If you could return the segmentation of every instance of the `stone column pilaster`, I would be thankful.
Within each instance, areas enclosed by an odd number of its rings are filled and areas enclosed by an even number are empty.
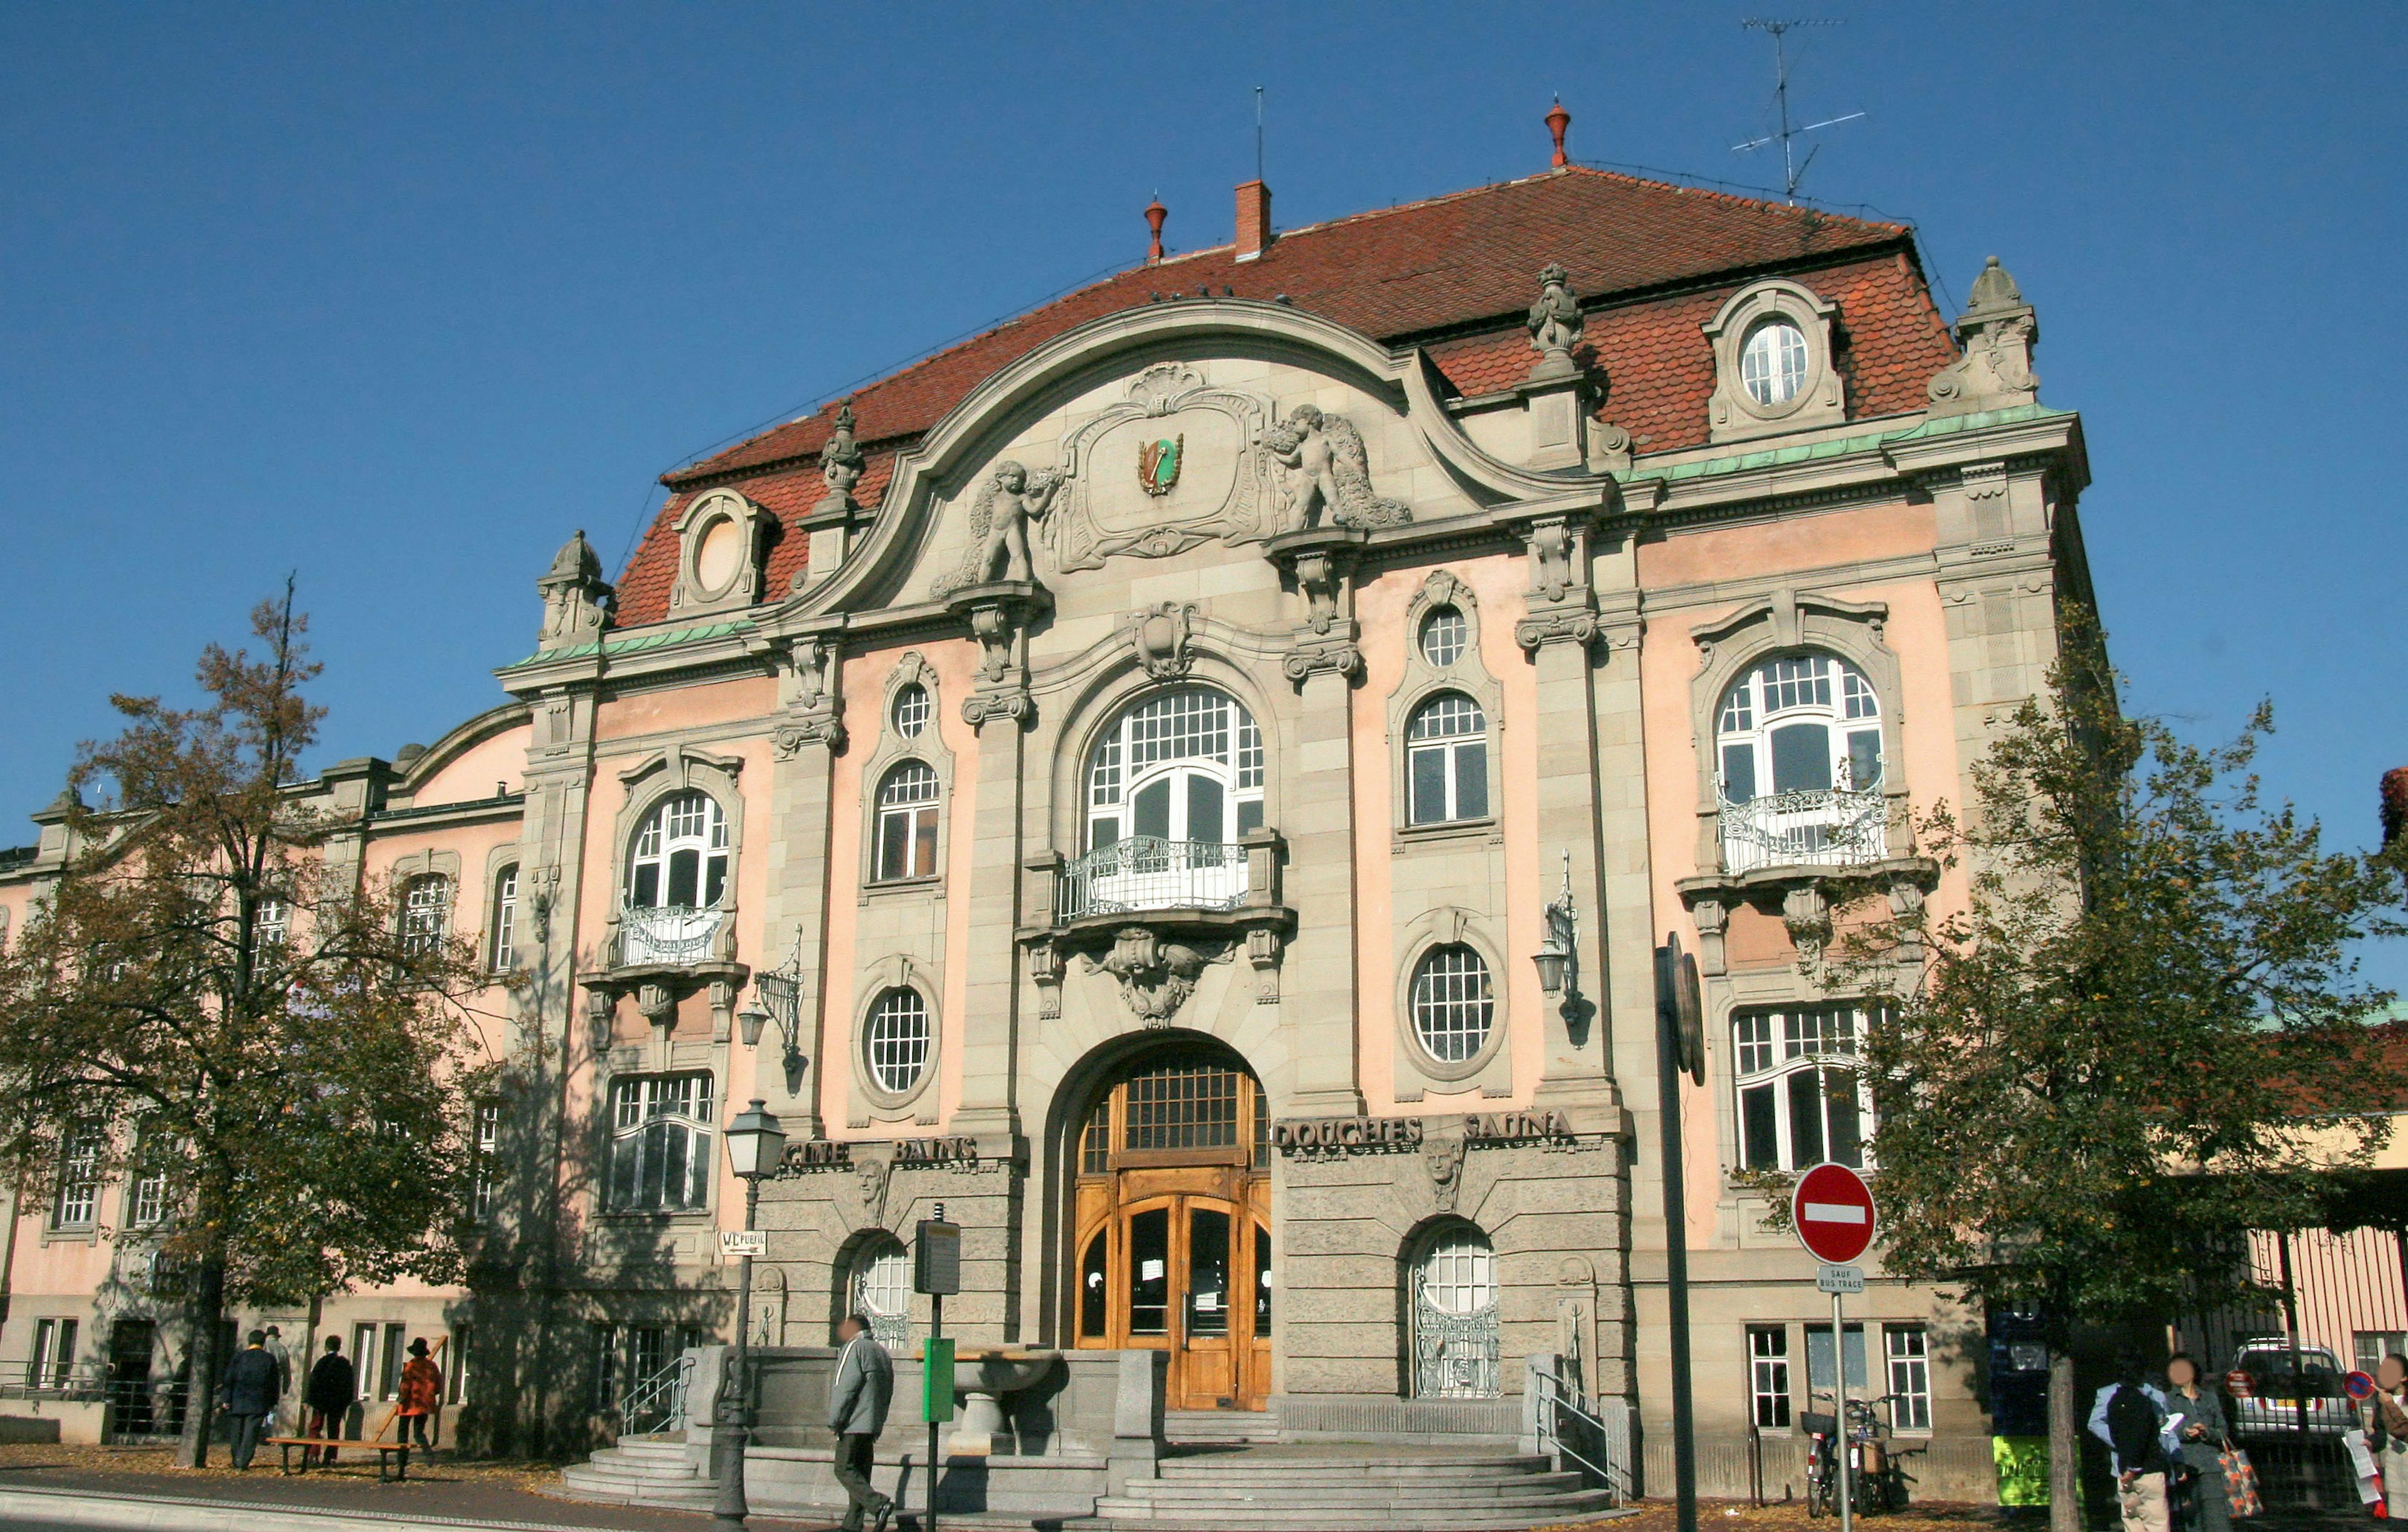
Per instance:
[[[791,1138],[819,1138],[825,1135],[819,1093],[829,1037],[824,1008],[828,966],[826,935],[834,757],[846,744],[841,698],[842,660],[833,633],[806,635],[787,646],[783,667],[783,710],[772,736],[770,878],[764,924],[765,951],[757,966],[773,971],[791,963],[796,985],[796,1053],[787,1055],[785,1037],[764,1035],[756,1059],[755,1087],[784,1120]]]

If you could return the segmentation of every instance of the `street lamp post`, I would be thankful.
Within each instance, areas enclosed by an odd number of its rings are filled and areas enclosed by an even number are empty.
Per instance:
[[[714,1510],[714,1528],[721,1532],[742,1532],[749,1512],[745,1482],[745,1459],[750,1435],[750,1413],[747,1380],[752,1246],[749,1238],[741,1244],[736,1338],[721,1394],[718,1422],[728,1441]],[[732,1171],[746,1182],[744,1232],[753,1232],[761,1180],[775,1173],[782,1157],[784,1132],[777,1118],[764,1110],[764,1100],[756,1097],[724,1132]]]

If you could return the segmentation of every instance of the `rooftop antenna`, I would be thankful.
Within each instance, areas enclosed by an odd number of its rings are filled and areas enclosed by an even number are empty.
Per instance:
[[[1265,162],[1264,136],[1264,108],[1265,88],[1259,85],[1254,88],[1255,102],[1256,175],[1255,179],[1257,182],[1264,180]]]
[[[1779,131],[1733,146],[1733,152],[1745,152],[1777,142],[1782,146],[1784,169],[1784,195],[1790,205],[1796,205],[1798,186],[1820,145],[1815,143],[1802,161],[1794,157],[1794,141],[1799,136],[1867,116],[1861,111],[1793,128],[1788,109],[1788,64],[1785,49],[1785,33],[1802,27],[1841,25],[1834,20],[1749,18],[1742,22],[1744,28],[1765,31],[1775,38],[1777,58],[1776,96]]]

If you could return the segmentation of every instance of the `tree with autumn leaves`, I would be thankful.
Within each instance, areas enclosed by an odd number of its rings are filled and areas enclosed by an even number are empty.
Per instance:
[[[1965,898],[1952,907],[1893,913],[1885,900],[1845,906],[1827,982],[1873,1002],[1862,1058],[1877,1118],[1870,1144],[1887,1272],[1940,1284],[1971,1303],[2034,1309],[2049,1323],[2052,1527],[2075,1532],[2078,1459],[2071,1344],[2077,1327],[2186,1312],[2246,1295],[2248,1272],[2235,1253],[2242,1230],[2314,1225],[2326,1172],[2365,1165],[2383,1138],[2401,1082],[2385,1068],[2372,1026],[2393,995],[2358,977],[2356,953],[2365,940],[2401,935],[2400,849],[2365,852],[2326,847],[2316,823],[2263,798],[2252,761],[2272,721],[2263,705],[2229,744],[2190,744],[2161,721],[2126,711],[2098,631],[2079,618],[2066,624],[2049,695],[2014,708],[1972,771],[1972,796],[1960,818],[1943,806],[1919,826],[1922,847],[1965,875]]]
[[[303,694],[315,675],[289,588],[252,616],[262,652],[208,646],[198,663],[199,707],[173,709],[155,697],[114,695],[125,727],[116,738],[82,747],[70,778],[70,861],[0,958],[0,1167],[31,1199],[54,1197],[61,1181],[151,1180],[163,1222],[139,1233],[185,1281],[188,1399],[179,1464],[204,1464],[222,1357],[214,1354],[222,1314],[232,1302],[289,1304],[406,1276],[438,1283],[459,1279],[474,1181],[472,1110],[496,1076],[466,997],[482,982],[467,943],[406,926],[393,892],[324,851],[337,824],[293,790],[322,714]]]

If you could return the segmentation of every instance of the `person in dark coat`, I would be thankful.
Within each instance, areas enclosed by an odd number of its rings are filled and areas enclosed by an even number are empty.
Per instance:
[[[888,1415],[894,1385],[891,1361],[863,1316],[854,1313],[841,1323],[837,1333],[842,1346],[831,1392],[828,1424],[838,1439],[833,1465],[835,1477],[847,1495],[848,1506],[838,1532],[861,1532],[865,1512],[873,1517],[879,1532],[883,1531],[895,1508],[892,1498],[874,1488],[875,1445]]]
[[[2230,1532],[2229,1488],[2220,1459],[2230,1431],[2220,1395],[2212,1383],[2201,1381],[2197,1361],[2188,1353],[2175,1353],[2167,1363],[2166,1423],[2162,1430],[2163,1442],[2172,1456],[2191,1470],[2194,1476],[2182,1500],[2186,1513],[2181,1522],[2186,1532]]]
[[[324,1353],[308,1374],[304,1399],[308,1419],[308,1436],[326,1440],[339,1439],[348,1413],[358,1394],[355,1366],[340,1354],[340,1338],[329,1335],[324,1343]],[[322,1460],[330,1465],[335,1460],[337,1449],[304,1449],[305,1463],[309,1461],[313,1453],[322,1452]]]
[[[222,1404],[231,1420],[231,1458],[237,1471],[249,1470],[267,1416],[274,1410],[282,1377],[274,1358],[264,1348],[265,1331],[251,1331],[248,1345],[228,1366],[221,1392]]]

